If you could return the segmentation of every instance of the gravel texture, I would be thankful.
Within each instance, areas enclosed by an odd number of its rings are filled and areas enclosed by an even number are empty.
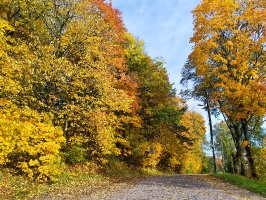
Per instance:
[[[173,175],[171,176],[160,176],[145,178],[129,183],[118,183],[111,185],[108,189],[106,188],[93,194],[81,197],[79,198],[84,200],[89,199],[121,200],[166,200],[179,199],[186,200],[184,199],[195,200],[236,200],[241,199],[259,200],[266,199],[261,196],[249,192],[245,190],[224,182],[216,178],[206,175]]]

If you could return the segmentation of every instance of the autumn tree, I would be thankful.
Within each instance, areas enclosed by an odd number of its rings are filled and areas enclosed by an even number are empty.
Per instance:
[[[36,178],[41,181],[54,180],[58,174],[63,163],[71,164],[89,161],[102,165],[111,165],[114,161],[122,162],[149,170],[158,168],[184,173],[189,171],[195,173],[200,171],[201,142],[204,130],[202,117],[196,113],[187,111],[187,107],[183,100],[178,97],[170,83],[163,59],[152,59],[145,53],[142,41],[137,40],[125,30],[119,11],[113,8],[111,3],[101,0],[35,0],[31,1],[25,0],[19,1],[2,0],[0,4],[0,148],[0,165],[14,168],[32,178]]]
[[[55,126],[61,126],[67,139],[78,136],[84,137],[85,147],[90,153],[92,158],[99,159],[99,163],[107,155],[114,153],[119,155],[119,149],[115,148],[116,132],[126,124],[131,123],[138,123],[137,117],[132,117],[135,91],[136,84],[131,80],[130,75],[126,74],[126,69],[122,44],[123,38],[123,24],[116,10],[103,1],[52,1],[24,1],[2,2],[1,12],[5,22],[4,26],[9,31],[8,22],[13,28],[10,43],[13,51],[9,51],[12,58],[19,61],[11,64],[18,63],[20,68],[10,72],[8,76],[15,74],[12,78],[18,82],[17,86],[22,88],[17,95],[12,99],[21,106],[28,106],[40,112],[52,112],[54,117],[53,122]]]
[[[16,30],[9,22],[0,18],[0,33],[1,37],[0,44],[1,48],[0,55],[0,64],[1,68],[0,77],[1,81],[0,88],[0,103],[1,110],[0,114],[1,118],[0,123],[0,165],[2,166],[15,168],[19,172],[27,175],[30,179],[34,179],[38,181],[55,180],[57,175],[61,172],[60,167],[61,159],[59,150],[60,150],[65,141],[62,130],[59,126],[54,126],[52,122],[53,117],[51,113],[47,112],[39,112],[22,103],[22,94],[30,90],[25,84],[27,80],[23,80],[25,69],[29,69],[29,60],[25,60],[21,59],[21,56],[30,60],[31,56],[27,53],[31,52],[25,43],[21,42],[16,43],[16,38],[12,37]]]
[[[199,4],[193,12],[194,18],[194,34],[190,41],[194,44],[193,50],[189,57],[188,65],[185,66],[186,69],[185,78],[193,80],[200,80],[196,86],[196,91],[203,91],[207,88],[209,92],[211,104],[219,109],[223,115],[230,130],[236,146],[236,157],[238,165],[242,165],[241,173],[244,174],[243,154],[243,144],[247,156],[252,176],[257,177],[252,156],[249,129],[250,123],[254,117],[262,117],[265,113],[265,39],[265,2],[260,0],[252,1],[235,1],[231,0],[225,1],[212,1],[206,0]]]
[[[140,109],[138,112],[142,117],[146,136],[144,136],[148,139],[152,138],[154,133],[149,128],[149,126],[152,127],[151,121],[155,118],[154,116],[155,112],[159,113],[158,112],[163,109],[164,105],[168,103],[171,97],[169,97],[172,89],[163,61],[159,59],[152,60],[144,51],[143,45],[144,45],[143,41],[136,41],[134,37],[128,34],[126,36],[128,40],[126,52],[126,55],[128,63],[129,72],[135,76],[135,81],[139,84],[138,91],[138,98],[140,103]]]

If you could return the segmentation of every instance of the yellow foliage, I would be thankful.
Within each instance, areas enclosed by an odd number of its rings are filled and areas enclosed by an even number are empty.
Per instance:
[[[198,155],[191,151],[190,151],[186,153],[183,160],[182,159],[181,168],[181,173],[190,173],[194,174],[201,173],[202,169],[202,160],[201,156]]]
[[[0,152],[1,150],[0,159],[0,165],[11,165],[18,169],[23,173],[27,174],[29,178],[33,179],[34,178],[39,181],[54,180],[55,176],[60,172],[60,164],[59,149],[61,148],[61,144],[65,142],[65,138],[63,137],[63,133],[61,129],[52,125],[51,118],[48,114],[39,113],[28,108],[19,108],[10,101],[4,100],[2,99],[0,103]]]
[[[263,141],[262,147],[260,148],[256,147],[252,147],[252,151],[254,156],[256,171],[257,172],[259,177],[264,178],[266,177],[266,138],[264,138]]]
[[[5,34],[6,31],[10,31],[13,30],[11,26],[8,23],[8,22],[0,18],[0,59],[2,59],[7,56],[7,51],[6,53],[7,45],[7,44],[5,40],[6,39]]]
[[[186,130],[180,133],[181,135],[189,140],[194,141],[201,143],[203,139],[206,132],[206,128],[204,124],[204,120],[202,116],[199,113],[187,111],[182,118],[181,121],[182,126],[186,128]]]
[[[250,142],[245,140],[245,141],[242,142],[242,146],[245,147],[251,144],[250,143]]]
[[[142,166],[145,168],[149,168],[149,167],[153,168],[157,166],[157,165],[160,161],[161,156],[163,151],[163,147],[160,143],[156,142],[151,143],[149,142],[145,142],[139,146],[139,152],[142,156]]]
[[[75,136],[72,136],[69,140],[70,143],[74,145],[81,145],[86,143],[87,141],[88,143],[88,138],[87,138],[83,136],[73,135]]]
[[[168,163],[169,167],[173,169],[176,169],[174,168],[181,164],[180,160],[178,158],[180,155],[179,156],[175,154],[174,154],[169,158]]]
[[[265,81],[265,77],[261,76],[265,70],[262,63],[265,62],[265,54],[264,45],[266,38],[264,32],[263,24],[266,18],[265,5],[265,1],[251,1],[247,0],[241,1],[237,1],[229,0],[223,1],[203,0],[196,8],[193,12],[194,16],[194,35],[190,41],[195,43],[193,51],[189,57],[190,60],[196,68],[197,76],[202,76],[204,80],[201,84],[201,88],[212,87],[212,91],[219,91],[213,93],[210,99],[214,99],[213,105],[217,102],[226,102],[227,105],[220,106],[222,112],[229,116],[234,120],[244,119],[254,115],[259,116],[265,114],[266,110],[263,102],[266,102],[265,95],[257,95],[261,93],[265,94],[265,87],[256,88],[255,84],[263,84]],[[241,102],[244,96],[246,101]]]
[[[193,112],[187,111],[181,120],[181,124],[187,129],[179,134],[183,135],[181,136],[185,138],[186,138],[188,142],[183,142],[182,144],[184,149],[182,153],[182,159],[180,163],[180,173],[200,173],[202,169],[202,146],[204,135],[205,137],[206,130],[203,117],[199,114],[195,112]]]

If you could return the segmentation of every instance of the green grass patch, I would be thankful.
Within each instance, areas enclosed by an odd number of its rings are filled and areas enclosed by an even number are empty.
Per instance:
[[[265,197],[266,197],[266,180],[264,179],[250,179],[240,175],[225,173],[222,173],[213,175],[227,182],[229,182],[242,188],[244,188],[252,192],[260,194]]]

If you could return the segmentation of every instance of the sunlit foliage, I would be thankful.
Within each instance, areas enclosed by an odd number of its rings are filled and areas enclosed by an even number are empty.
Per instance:
[[[39,181],[54,180],[56,175],[60,173],[60,168],[61,160],[59,154],[60,147],[66,141],[63,136],[63,132],[60,127],[54,127],[51,120],[51,115],[44,113],[39,113],[27,107],[23,108],[20,108],[9,101],[2,100],[0,103],[0,153],[0,165],[16,167],[21,172],[26,174],[31,179],[35,178]]]
[[[127,165],[142,169],[166,169],[171,171],[187,173],[187,164],[181,163],[191,163],[195,169],[192,173],[200,173],[200,157],[195,157],[201,154],[201,143],[204,132],[204,123],[198,114],[187,111],[185,104],[176,94],[169,81],[168,75],[162,59],[151,59],[145,52],[143,42],[135,39],[131,34],[127,33],[118,10],[112,7],[112,4],[102,0],[57,0],[11,1],[0,1],[0,104],[1,108],[0,117],[0,165],[13,168],[21,174],[26,174],[29,178],[41,181],[54,180],[64,164],[82,164],[88,162],[107,167],[113,163],[124,162],[120,166]]]

